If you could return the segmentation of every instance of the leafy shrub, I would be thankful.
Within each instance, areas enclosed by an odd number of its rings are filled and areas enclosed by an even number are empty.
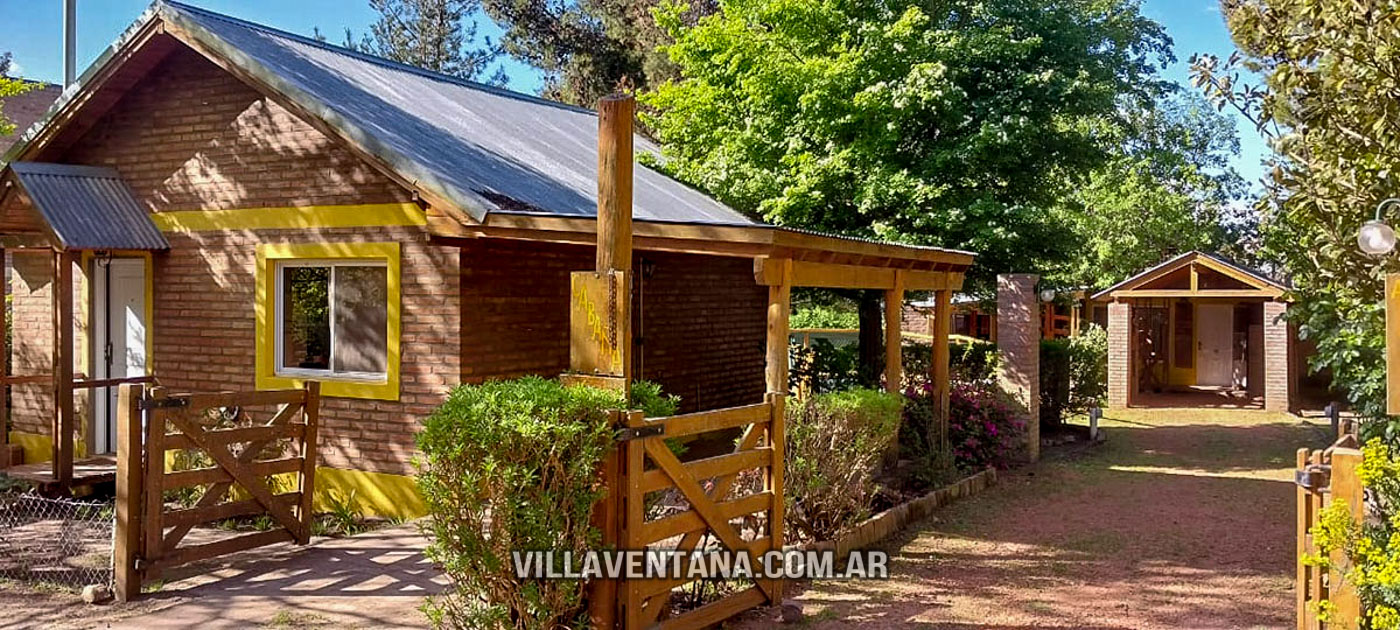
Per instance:
[[[1330,566],[1332,551],[1345,551],[1350,566],[1345,568],[1344,580],[1355,588],[1361,600],[1365,620],[1361,627],[1377,630],[1400,630],[1400,510],[1400,454],[1379,438],[1373,438],[1362,448],[1363,458],[1357,470],[1358,477],[1367,491],[1369,508],[1378,512],[1379,518],[1368,518],[1359,526],[1353,521],[1344,502],[1336,500],[1323,510],[1311,532],[1319,554],[1303,556],[1303,562],[1325,568]],[[1327,622],[1333,610],[1332,602],[1324,600],[1319,603],[1317,613]]]
[[[573,627],[586,624],[581,580],[517,580],[509,557],[512,550],[570,550],[579,554],[597,544],[598,532],[588,525],[593,506],[606,493],[597,473],[600,461],[614,441],[607,412],[623,405],[619,393],[531,377],[517,380],[458,386],[426,420],[417,440],[420,451],[418,484],[431,517],[425,528],[433,540],[426,552],[454,582],[453,590],[430,600],[425,609],[436,626],[459,628],[540,628]]]
[[[1019,457],[1023,445],[1028,411],[1022,405],[992,382],[984,380],[975,382],[956,381],[951,385],[949,412],[949,438],[955,463],[959,469],[966,471],[982,470],[988,467],[1005,468]]]
[[[661,417],[675,415],[680,403],[680,397],[675,395],[667,395],[663,393],[660,385],[651,381],[639,380],[633,382],[631,389],[631,408],[642,411],[649,418]]]
[[[788,502],[786,524],[793,540],[827,540],[868,515],[876,490],[873,475],[896,436],[901,416],[902,396],[869,389],[855,389],[811,396],[805,401],[792,400],[786,409],[787,427],[785,488]]]
[[[813,304],[800,307],[790,316],[790,329],[812,328],[845,329],[853,329],[858,328],[859,324],[857,313],[849,308],[842,308],[837,305]]]
[[[926,379],[922,383],[906,387],[901,426],[898,435],[901,458],[913,462],[912,477],[916,487],[924,489],[938,487],[953,480],[956,475],[956,467],[949,447],[945,440],[943,424],[940,420],[931,386]]]
[[[790,385],[794,390],[804,383],[809,383],[811,393],[835,392],[859,387],[859,372],[860,368],[858,344],[835,345],[829,339],[812,339],[810,347],[804,349],[801,344],[790,344]]]
[[[1069,347],[1070,394],[1068,408],[1075,413],[1083,413],[1094,407],[1102,406],[1107,396],[1107,357],[1108,349],[1107,334],[1104,328],[1096,324],[1091,324],[1077,336],[1070,338]]]
[[[1087,412],[1090,408],[1102,405],[1107,393],[1107,335],[1103,328],[1092,324],[1078,336],[1065,339],[1042,340],[1040,347],[1040,422],[1046,426],[1060,424],[1068,414]]]
[[[995,344],[986,341],[968,337],[956,336],[950,338],[950,373],[954,379],[966,381],[978,381],[992,379],[1000,362],[1000,354]],[[931,343],[905,343],[903,350],[903,363],[906,386],[918,386],[927,380],[931,359]]]

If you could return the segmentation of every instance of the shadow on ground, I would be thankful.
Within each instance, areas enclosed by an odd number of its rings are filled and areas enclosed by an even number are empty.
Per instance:
[[[1293,453],[1298,447],[1326,445],[1326,431],[1290,416],[1252,411],[1213,410],[1208,413],[1171,409],[1127,411],[1105,421],[1109,443],[1004,474],[1000,484],[981,495],[950,506],[885,544],[892,555],[890,581],[821,581],[796,593],[812,628],[866,627],[975,629],[1086,628],[1094,629],[1271,628],[1291,625],[1294,520]],[[740,627],[771,627],[771,611],[752,613]]]

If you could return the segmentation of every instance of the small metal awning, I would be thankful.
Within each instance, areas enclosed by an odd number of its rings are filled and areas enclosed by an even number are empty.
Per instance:
[[[55,249],[68,251],[83,250],[168,250],[169,243],[151,219],[147,210],[134,196],[131,190],[114,169],[103,167],[30,162],[13,162],[0,172],[3,188],[0,192],[0,235],[5,241],[28,242],[40,237]],[[30,218],[38,218],[37,223],[16,215],[23,212],[24,205],[31,209]],[[15,193],[20,196],[17,208]]]

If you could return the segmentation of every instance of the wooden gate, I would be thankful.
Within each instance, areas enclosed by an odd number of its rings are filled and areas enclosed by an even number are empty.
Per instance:
[[[117,526],[114,555],[117,596],[126,601],[139,593],[142,582],[155,579],[165,568],[279,542],[309,542],[314,489],[320,384],[310,381],[302,390],[171,394],[165,389],[123,385],[119,392],[117,499]],[[275,526],[266,531],[238,534],[210,542],[180,545],[188,533],[197,525],[238,517],[269,514]],[[212,465],[172,472],[166,454],[174,451],[201,452]],[[166,492],[185,488],[204,488],[200,498],[187,508],[167,505]],[[277,480],[295,480],[290,491],[279,491]],[[260,407],[275,408],[263,414],[249,409]]]
[[[1347,586],[1341,575],[1347,565],[1344,554],[1336,552],[1332,558],[1333,569],[1329,570],[1304,563],[1302,557],[1319,553],[1310,531],[1318,523],[1321,511],[1337,500],[1347,504],[1354,519],[1358,519],[1364,508],[1363,490],[1356,470],[1362,459],[1355,435],[1345,434],[1332,446],[1322,450],[1298,449],[1295,480],[1297,485],[1296,612],[1297,630],[1328,630],[1332,628],[1359,628],[1361,609],[1357,594]],[[1324,623],[1317,618],[1316,603],[1329,599],[1335,606],[1332,624]]]
[[[618,514],[616,536],[604,535],[622,549],[690,552],[716,548],[699,546],[711,537],[724,549],[747,552],[756,570],[761,554],[783,546],[783,491],[784,397],[770,393],[761,404],[646,420],[638,411],[624,416],[615,483],[609,500],[618,504],[604,507]],[[626,580],[616,585],[617,625],[627,630],[652,627],[671,628],[703,628],[757,606],[781,601],[783,584],[777,580],[757,580],[704,605],[664,619],[673,590],[692,583],[683,579]],[[683,462],[673,453],[666,440],[725,430],[737,431],[740,435],[732,452]],[[648,519],[648,495],[674,490],[689,506],[675,513]],[[761,476],[761,483],[740,484],[740,475],[749,470]],[[735,527],[734,520],[745,521],[750,525]]]

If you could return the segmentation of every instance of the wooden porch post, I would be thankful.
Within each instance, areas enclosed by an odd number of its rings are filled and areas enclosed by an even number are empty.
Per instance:
[[[74,330],[73,291],[73,254],[66,251],[57,251],[54,257],[54,270],[51,288],[53,295],[53,379],[54,404],[53,439],[53,475],[61,492],[67,492],[71,486],[73,471],[75,414],[73,395]]]
[[[7,450],[10,442],[9,436],[8,385],[0,384],[0,444],[4,444]],[[4,336],[0,334],[0,379],[10,376],[8,365],[8,358],[11,350],[8,341]],[[4,277],[0,282],[0,317],[9,318],[9,277]],[[15,464],[9,459],[10,451],[0,453],[0,465],[7,466]],[[0,247],[0,269],[6,269],[7,258],[5,249]]]
[[[951,310],[951,290],[936,290],[933,322],[933,327],[930,331],[932,348],[930,371],[931,383],[937,406],[941,437],[946,447],[950,392],[950,364],[951,360],[949,342],[952,315]]]
[[[789,390],[789,328],[792,270],[792,259],[783,259],[777,262],[781,267],[781,282],[770,286],[767,316],[766,384],[768,392],[786,394]]]
[[[885,291],[885,367],[884,371],[886,391],[894,393],[901,391],[902,372],[902,315],[905,279],[903,271],[896,270],[894,274],[894,287]]]

